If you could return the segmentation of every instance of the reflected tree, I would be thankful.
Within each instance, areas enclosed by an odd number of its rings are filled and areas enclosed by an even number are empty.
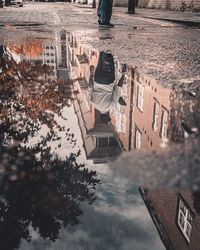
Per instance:
[[[185,132],[189,134],[199,134],[200,126],[200,102],[199,104],[200,91],[199,87],[191,88],[190,90],[189,86],[187,89],[181,88],[176,88],[171,92],[170,99],[171,103],[170,114],[170,138],[175,142],[183,142],[184,140],[184,134]]]
[[[92,171],[88,171],[85,166],[76,162],[77,155],[72,154],[64,160],[54,158],[46,151],[41,159],[37,159],[33,151],[29,150],[27,151],[14,147],[12,148],[1,148],[1,153],[3,157],[1,164],[3,169],[1,167],[0,196],[0,229],[1,247],[8,250],[16,248],[19,244],[22,238],[30,242],[31,238],[30,228],[37,230],[41,237],[55,241],[59,236],[59,232],[62,226],[75,225],[79,223],[78,217],[83,213],[79,203],[85,201],[91,204],[94,202],[94,190],[99,181],[96,177],[96,173]]]
[[[5,137],[0,139],[9,144],[13,140],[20,141],[25,143],[28,139],[28,137],[33,136],[40,128],[42,124],[45,124],[50,130],[51,137],[55,135],[53,128],[58,127],[61,131],[63,128],[56,124],[55,115],[62,116],[62,108],[71,104],[70,100],[73,99],[73,92],[71,88],[71,81],[66,82],[61,79],[58,80],[52,77],[52,68],[47,65],[43,65],[41,61],[29,61],[23,60],[17,63],[13,58],[12,54],[8,51],[6,47],[0,46],[0,67],[1,71],[0,78],[0,91],[1,95],[0,106],[1,130],[1,134]],[[67,133],[69,137],[71,133]]]
[[[188,168],[188,178],[190,177],[192,181],[190,182],[192,183],[193,207],[200,216],[200,192],[199,169],[199,162],[196,155],[199,155],[199,143],[198,143],[200,131],[200,89],[197,83],[187,87],[186,89],[182,88],[177,88],[173,90],[170,97],[171,101],[171,110],[170,115],[171,125],[170,136],[173,141],[178,142],[184,142],[184,134],[185,132],[190,135],[193,135],[195,139],[190,141],[191,145],[191,151],[188,152],[188,159],[184,163],[184,168],[187,161],[189,165]],[[183,153],[186,154],[187,150]]]
[[[6,47],[0,46],[0,92],[1,96],[0,105],[0,176],[0,240],[1,248],[8,250],[17,248],[22,238],[31,241],[31,231],[36,230],[40,236],[55,241],[59,236],[60,229],[69,225],[75,225],[79,223],[79,217],[83,212],[81,208],[81,203],[86,202],[91,205],[95,199],[94,193],[95,188],[99,181],[94,171],[89,171],[84,164],[80,164],[76,161],[80,153],[75,154],[71,154],[62,160],[52,152],[52,150],[48,143],[60,139],[58,131],[63,131],[64,127],[60,127],[56,120],[56,116],[62,117],[62,108],[70,105],[69,99],[72,99],[72,93],[66,85],[66,82],[58,80],[50,76],[52,69],[46,65],[42,65],[40,62],[24,61],[16,62],[12,55]],[[29,143],[30,138],[34,137],[40,129],[43,124],[48,128],[48,133],[41,138],[38,142],[31,146]],[[74,141],[74,134],[70,133],[70,129],[66,130],[66,140]]]

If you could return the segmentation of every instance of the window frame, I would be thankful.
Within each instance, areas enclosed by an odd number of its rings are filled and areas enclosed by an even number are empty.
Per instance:
[[[177,209],[177,217],[176,222],[179,229],[187,242],[188,243],[190,243],[192,232],[192,227],[194,216],[193,212],[191,210],[181,195],[180,194],[178,198]],[[188,231],[188,226],[189,228],[189,234]]]
[[[152,127],[154,132],[156,133],[158,131],[159,125],[159,120],[160,108],[160,104],[154,97],[153,112],[153,116]]]
[[[138,128],[136,125],[135,132],[135,148],[139,150],[141,149],[142,141],[142,133]]]
[[[137,95],[137,106],[140,111],[143,112],[144,104],[144,95],[145,87],[140,83],[138,84]]]
[[[161,121],[160,132],[160,136],[163,140],[164,139],[168,138],[168,129],[169,117],[169,113],[167,109],[165,109],[162,105],[161,110]]]

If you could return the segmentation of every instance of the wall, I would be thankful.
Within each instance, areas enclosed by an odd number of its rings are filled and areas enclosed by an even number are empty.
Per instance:
[[[153,79],[147,78],[140,74],[136,71],[134,75],[134,84],[133,99],[132,132],[132,148],[140,149],[145,150],[157,150],[157,151],[161,149],[160,144],[168,138],[169,119],[170,103],[170,98],[171,89],[165,88],[160,85]],[[137,129],[140,133],[140,147],[137,147],[136,144],[137,138],[136,133]],[[167,113],[166,114],[166,123],[163,122],[163,112]],[[156,113],[155,110],[155,102],[157,104]],[[164,134],[164,126],[166,127]],[[139,102],[141,105],[137,106]],[[139,92],[139,88],[141,89]]]
[[[149,8],[164,9],[168,9],[183,10],[181,11],[187,10],[200,11],[200,0],[139,0],[139,7]]]
[[[175,250],[199,250],[199,244],[200,222],[200,216],[193,207],[193,198],[192,193],[188,190],[177,190],[178,192],[171,190],[164,189],[159,189],[147,191],[147,197],[151,204],[151,210],[153,206],[153,215],[157,215],[159,220],[159,224],[161,223],[162,227],[165,231]],[[187,242],[179,229],[176,222],[177,218],[178,195],[181,194],[181,195],[189,208],[194,215],[194,218],[192,224],[192,231],[191,236],[190,243]]]

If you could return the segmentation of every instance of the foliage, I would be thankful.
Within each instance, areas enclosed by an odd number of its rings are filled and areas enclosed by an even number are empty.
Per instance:
[[[94,194],[94,190],[99,181],[96,176],[96,172],[87,170],[85,165],[77,163],[77,158],[81,152],[75,154],[71,154],[62,160],[57,156],[53,154],[51,149],[48,143],[60,139],[58,131],[63,131],[64,128],[59,126],[55,118],[57,116],[62,118],[62,108],[69,105],[72,93],[68,91],[70,83],[65,81],[57,80],[51,76],[51,68],[36,61],[24,61],[16,62],[11,54],[6,48],[1,46],[0,49],[0,91],[1,95],[0,104],[0,155],[0,236],[1,248],[6,250],[13,249],[19,246],[21,239],[31,240],[31,229],[35,230],[45,239],[47,238],[54,241],[58,238],[60,229],[69,225],[75,225],[79,223],[79,217],[83,212],[81,208],[81,202],[93,203],[95,199]],[[33,145],[29,145],[29,140],[35,136],[40,130],[43,124],[50,130],[47,134],[42,136],[42,139]],[[65,139],[75,143],[74,134],[67,129]]]

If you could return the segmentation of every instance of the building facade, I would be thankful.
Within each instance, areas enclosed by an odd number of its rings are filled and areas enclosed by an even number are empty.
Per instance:
[[[172,90],[168,88],[165,88],[160,85],[154,80],[146,77],[142,75],[135,71],[134,82],[133,100],[132,131],[132,142],[131,149],[155,150],[159,150],[162,142],[169,138],[169,132],[168,134],[169,124],[170,102],[170,95]]]
[[[98,62],[99,55],[99,51],[96,50],[89,45],[85,45],[82,42],[82,34],[73,33],[69,36],[68,45],[69,66],[70,66],[69,78],[73,81],[74,90],[77,94],[73,102],[75,112],[77,116],[78,120],[79,127],[82,135],[83,145],[87,159],[91,159],[95,164],[99,163],[103,163],[115,158],[121,153],[122,149],[114,130],[112,126],[107,122],[102,122],[100,118],[100,112],[90,103],[88,95],[88,91],[90,78],[90,68],[93,67],[95,68]]]
[[[139,0],[138,2],[138,6],[143,8],[147,8],[164,9],[169,9],[180,10],[185,11],[183,10],[199,11],[200,9],[200,1],[198,0]]]
[[[142,8],[161,9],[166,10],[170,10],[187,11],[185,10],[194,11],[200,11],[200,0],[136,0],[138,7]],[[127,7],[128,5],[128,0],[113,0],[113,6],[119,7],[124,6],[122,7]],[[75,3],[86,4],[92,6],[94,2],[94,0],[74,0],[77,2]],[[95,0],[96,4],[98,4],[98,0]]]
[[[200,218],[199,211],[197,211],[195,203],[194,194],[188,190],[180,190],[176,191],[164,189],[159,189],[151,191],[140,188],[140,192],[161,238],[167,250],[199,250]]]

